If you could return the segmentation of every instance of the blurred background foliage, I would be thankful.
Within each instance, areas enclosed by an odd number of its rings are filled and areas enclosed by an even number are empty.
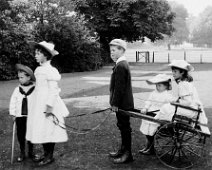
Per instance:
[[[34,59],[34,52],[29,42],[50,41],[54,43],[56,49],[60,54],[54,57],[52,61],[53,65],[58,68],[61,73],[96,70],[100,68],[105,64],[111,62],[109,55],[109,42],[115,38],[122,38],[128,42],[143,41],[146,37],[153,42],[158,42],[165,41],[168,45],[173,44],[179,44],[185,41],[189,41],[199,46],[211,46],[212,37],[207,35],[211,30],[211,14],[212,9],[208,8],[194,24],[189,20],[187,10],[178,4],[169,3],[165,0],[0,0],[0,80],[8,80],[16,78],[15,64],[18,63],[26,64],[34,70],[38,66]]]

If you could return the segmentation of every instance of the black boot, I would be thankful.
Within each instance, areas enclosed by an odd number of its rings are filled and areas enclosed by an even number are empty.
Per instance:
[[[148,135],[146,135],[146,146],[142,149],[138,151],[140,154],[144,154],[142,153],[145,152],[150,148],[151,144],[152,144],[150,139]]]
[[[109,155],[111,158],[117,158],[123,155],[126,149],[125,145],[124,144],[125,140],[124,142],[124,134],[120,129],[121,135],[121,145],[118,151],[116,152],[110,152]]]
[[[38,158],[37,162],[39,162],[43,161],[48,154],[48,143],[44,143],[43,145],[42,143],[43,149],[43,153],[44,151],[43,155],[42,155]]]
[[[18,162],[21,162],[25,160],[25,151],[21,151],[19,157],[17,159]]]
[[[122,141],[123,145],[125,146],[123,154],[119,157],[114,158],[113,163],[118,164],[129,163],[133,161],[133,157],[131,151],[131,130],[123,130],[125,131],[121,131]]]
[[[29,157],[32,161],[37,162],[40,160],[39,156],[35,154],[34,155],[33,144],[29,141],[27,141],[28,147],[28,159]]]
[[[155,154],[154,147],[154,136],[147,136],[149,135],[146,136],[148,141],[147,144],[148,142],[147,147],[145,150],[140,150],[139,153],[146,155],[154,155]]]
[[[125,150],[125,148],[123,144],[122,144],[120,148],[117,152],[110,152],[109,155],[111,158],[116,158],[121,156],[121,154],[122,156]]]
[[[47,143],[46,145],[45,143],[45,148],[47,152],[46,155],[43,160],[41,160],[38,164],[38,166],[44,166],[49,164],[53,162],[54,162],[53,154],[54,150],[55,143]]]
[[[123,155],[119,157],[114,159],[113,162],[113,163],[118,164],[120,164],[129,163],[133,161],[133,157],[131,151],[126,151],[122,154]]]
[[[23,142],[20,142],[20,151],[21,149],[19,157],[17,159],[18,162],[21,162],[25,160],[25,141],[21,141]]]

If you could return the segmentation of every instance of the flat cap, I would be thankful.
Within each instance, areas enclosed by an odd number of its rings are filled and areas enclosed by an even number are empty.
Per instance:
[[[118,39],[114,39],[108,44],[110,45],[119,46],[123,48],[125,51],[127,48],[127,44],[124,40]]]

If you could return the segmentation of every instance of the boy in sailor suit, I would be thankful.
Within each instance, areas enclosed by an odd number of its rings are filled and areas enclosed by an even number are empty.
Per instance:
[[[26,140],[25,138],[26,134],[26,130],[27,120],[28,113],[32,112],[32,108],[33,92],[35,87],[34,83],[35,79],[35,77],[32,70],[28,67],[24,65],[20,64],[16,64],[16,67],[18,72],[18,76],[19,84],[14,90],[10,100],[9,110],[9,114],[13,116],[13,119],[16,123],[17,132],[17,136],[20,147],[20,154],[18,158],[17,159],[18,162],[22,162],[25,158],[25,144]],[[30,141],[27,142],[28,146],[28,154],[29,158],[34,159],[33,149],[33,145]]]

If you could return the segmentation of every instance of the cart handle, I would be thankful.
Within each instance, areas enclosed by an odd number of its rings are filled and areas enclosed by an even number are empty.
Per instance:
[[[192,107],[184,105],[181,104],[176,102],[172,102],[171,105],[172,105],[183,108],[194,111],[198,112],[202,112],[201,109],[196,109]]]

